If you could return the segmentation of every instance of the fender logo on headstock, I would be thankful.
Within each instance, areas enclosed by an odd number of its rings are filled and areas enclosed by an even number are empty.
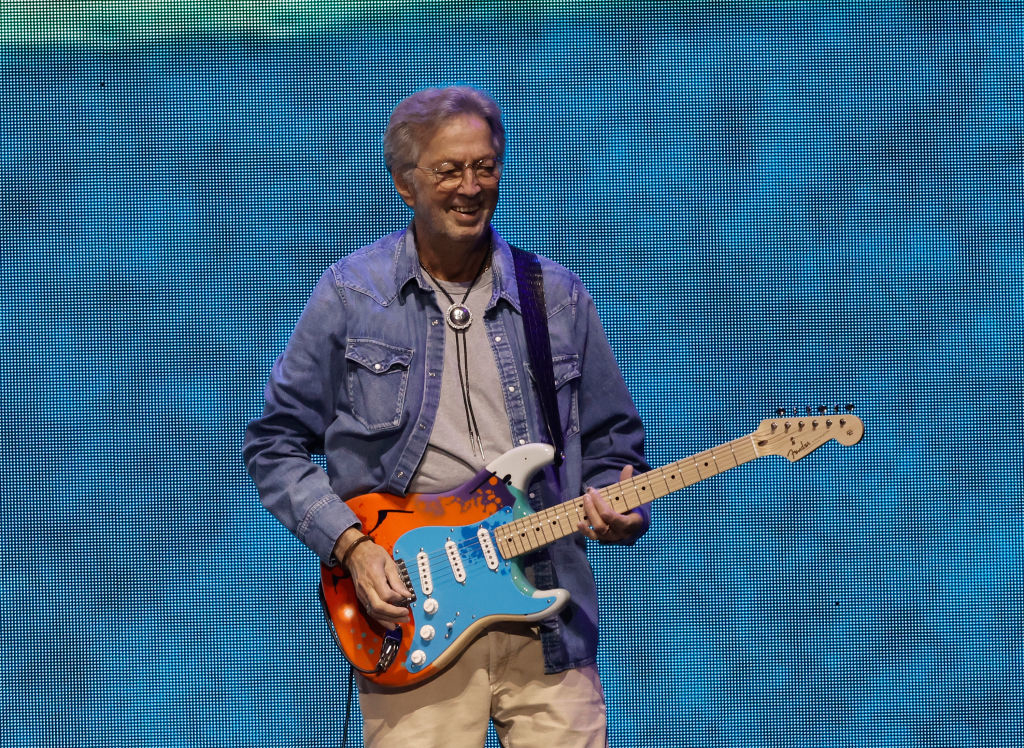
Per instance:
[[[808,441],[803,441],[796,447],[788,451],[786,455],[788,460],[795,461],[801,457],[805,451],[812,451],[817,445],[816,443]]]

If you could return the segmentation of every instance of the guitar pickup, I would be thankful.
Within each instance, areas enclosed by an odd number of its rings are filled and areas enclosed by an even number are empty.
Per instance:
[[[454,577],[457,582],[462,583],[466,582],[467,576],[458,546],[453,540],[449,539],[445,544],[445,549],[451,568]]]
[[[420,582],[420,587],[424,595],[429,596],[433,593],[433,581],[430,566],[429,555],[425,550],[421,549],[417,555],[417,566]]]
[[[485,562],[488,568],[493,571],[497,571],[499,566],[499,559],[492,539],[490,533],[486,527],[481,526],[477,532],[477,538],[483,554]]]

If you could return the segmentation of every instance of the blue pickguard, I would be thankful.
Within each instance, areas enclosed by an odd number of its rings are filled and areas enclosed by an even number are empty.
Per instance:
[[[506,506],[485,520],[462,526],[425,526],[408,531],[397,540],[394,547],[394,557],[405,561],[418,599],[410,606],[415,628],[404,666],[412,674],[431,665],[471,627],[480,625],[482,621],[495,622],[501,620],[538,620],[554,613],[565,603],[556,590],[534,598],[535,587],[526,579],[518,562],[498,557],[497,569],[489,568],[477,535],[479,528],[493,529],[530,512],[525,501],[516,489],[510,488],[516,498],[513,506]],[[422,592],[416,558],[422,549],[428,553],[433,589],[429,597]],[[463,583],[457,580],[444,545],[450,540],[457,544],[466,577]],[[429,599],[437,602],[437,610],[429,615],[423,607],[430,607]],[[425,658],[419,662],[413,662],[417,655]]]

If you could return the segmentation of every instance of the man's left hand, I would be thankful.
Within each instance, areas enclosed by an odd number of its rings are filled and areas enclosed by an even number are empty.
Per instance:
[[[578,526],[582,534],[591,539],[604,543],[629,543],[641,535],[645,528],[645,518],[638,512],[634,511],[624,514],[615,511],[597,489],[590,487],[583,496],[587,521],[580,522]],[[625,466],[620,473],[620,480],[625,481],[633,475],[633,466]]]

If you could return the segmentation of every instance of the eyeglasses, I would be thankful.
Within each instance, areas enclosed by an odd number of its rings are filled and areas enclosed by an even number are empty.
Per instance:
[[[466,169],[471,169],[477,182],[482,185],[489,186],[497,183],[502,173],[502,161],[494,158],[484,158],[470,164],[462,164],[454,162],[444,162],[435,168],[416,166],[415,168],[430,174],[434,177],[437,188],[443,190],[452,190],[457,188],[461,185]]]

